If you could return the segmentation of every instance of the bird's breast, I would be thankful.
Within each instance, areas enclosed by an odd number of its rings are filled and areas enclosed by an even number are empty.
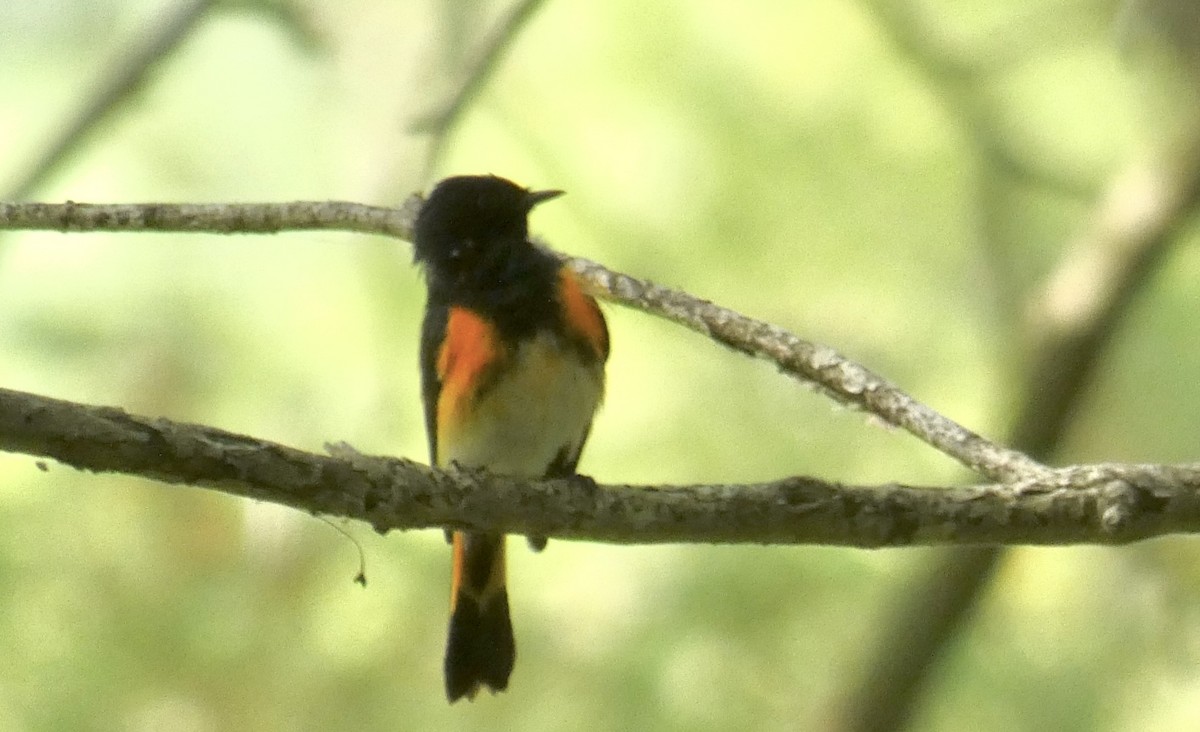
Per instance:
[[[457,411],[458,419],[438,425],[438,463],[444,465],[455,462],[465,467],[483,467],[497,473],[540,478],[565,447],[570,453],[579,449],[603,395],[603,364],[599,362],[586,363],[578,350],[546,330],[525,341],[513,352],[506,354],[482,391],[474,395],[469,406]]]

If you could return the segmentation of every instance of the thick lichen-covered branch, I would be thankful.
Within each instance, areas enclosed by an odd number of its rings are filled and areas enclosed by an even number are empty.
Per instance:
[[[853,486],[796,476],[766,483],[669,486],[598,485],[585,478],[532,482],[483,474],[438,471],[408,460],[361,455],[346,445],[327,446],[328,454],[317,454],[209,427],[136,416],[114,408],[90,406],[0,389],[0,449],[55,460],[83,471],[123,473],[173,484],[200,486],[244,497],[283,504],[314,513],[364,520],[380,531],[452,526],[615,543],[687,543],[817,544],[868,548],[938,544],[1033,544],[1124,543],[1170,533],[1200,533],[1200,465],[1091,465],[1052,470],[1040,478],[1009,485],[988,484],[965,487]]]

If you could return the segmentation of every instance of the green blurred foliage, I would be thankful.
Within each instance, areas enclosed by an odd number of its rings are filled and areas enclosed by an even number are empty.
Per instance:
[[[492,172],[571,194],[537,213],[533,228],[558,248],[698,294],[838,348],[974,430],[1001,437],[1016,406],[1026,347],[1019,312],[1086,217],[1106,179],[1155,140],[1161,96],[1117,48],[1111,0],[855,0],[587,3],[547,1],[460,122],[435,173]],[[923,552],[708,546],[624,547],[556,542],[540,557],[516,551],[509,574],[521,656],[508,694],[448,708],[440,687],[449,555],[437,531],[378,537],[363,525],[345,524],[366,551],[367,588],[355,586],[356,549],[329,527],[301,513],[203,491],[36,466],[30,457],[5,456],[0,465],[0,728],[13,730],[802,729],[818,726],[829,700],[868,657],[886,607]],[[365,451],[424,457],[414,352],[423,291],[404,244],[321,232],[264,237],[8,234],[0,241],[0,385],[231,429],[309,449],[342,439]],[[442,106],[504,8],[477,2],[353,0],[343,3],[232,3],[218,9],[38,196],[49,201],[192,201],[342,199],[394,204],[421,187],[429,139],[409,132],[412,121]],[[1200,722],[1200,575],[1193,541],[1163,540],[1124,549],[1019,550],[1006,565],[979,618],[942,667],[916,726],[933,730],[1193,730]],[[695,335],[631,311],[608,309],[614,342],[609,395],[580,469],[608,482],[753,481],[799,472],[852,482],[954,482],[967,479],[946,457]],[[1183,460],[1196,458],[1200,254],[1193,242],[1176,252],[1127,320],[1071,431],[1062,460]],[[146,0],[39,3],[0,2],[0,190],[16,178],[165,4]]]

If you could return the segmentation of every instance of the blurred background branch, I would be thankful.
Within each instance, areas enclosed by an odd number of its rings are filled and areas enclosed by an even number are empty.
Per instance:
[[[982,260],[982,283],[1003,325],[1011,326],[1019,322],[1021,296],[1020,275],[1011,250],[1012,238],[1022,235],[1012,221],[1012,190],[1028,187],[1082,202],[1095,196],[1095,184],[1086,177],[1047,162],[1044,156],[1019,148],[1005,134],[1003,99],[990,90],[988,85],[1028,60],[1030,54],[1050,41],[1043,36],[1054,32],[1052,24],[1045,23],[1045,14],[1052,12],[1046,4],[1020,8],[971,46],[940,29],[941,13],[936,5],[920,0],[862,0],[893,46],[932,90],[953,118],[973,163],[970,175],[975,238]]]
[[[1026,307],[1027,339],[1033,345],[1018,411],[1007,443],[1041,460],[1052,460],[1124,317],[1155,274],[1195,210],[1200,189],[1200,108],[1186,108],[1171,117],[1170,135],[1158,137],[1147,154],[1114,176],[1081,232],[1065,250],[1058,265]],[[829,719],[829,729],[858,732],[897,730],[908,726],[922,699],[936,682],[938,662],[968,627],[1004,559],[1006,550],[997,547],[944,551],[927,560],[890,605],[878,637],[880,641],[862,664],[863,676],[845,687]],[[1177,62],[1197,51],[1192,41],[1200,39],[1197,6],[1189,2],[1147,0],[1130,12],[1161,11],[1153,23],[1169,47],[1186,38],[1187,48],[1178,48]]]
[[[180,0],[175,5],[160,13],[150,29],[129,48],[124,49],[118,62],[106,69],[106,74],[87,95],[74,117],[62,125],[57,136],[45,146],[38,158],[2,198],[15,201],[25,200],[35,194],[71,157],[101,123],[118,110],[146,83],[155,69],[172,55],[195,30],[219,0]]]
[[[429,111],[418,117],[410,125],[410,132],[429,136],[429,148],[426,155],[426,166],[422,176],[423,181],[436,169],[441,160],[444,149],[462,115],[482,89],[528,21],[543,4],[543,0],[516,0],[506,14],[494,27],[464,71],[449,98],[435,110]]]

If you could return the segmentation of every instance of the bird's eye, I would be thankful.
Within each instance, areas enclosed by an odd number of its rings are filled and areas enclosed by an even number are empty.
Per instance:
[[[463,239],[449,249],[448,256],[449,260],[456,261],[462,259],[474,246],[474,242],[469,239]]]

